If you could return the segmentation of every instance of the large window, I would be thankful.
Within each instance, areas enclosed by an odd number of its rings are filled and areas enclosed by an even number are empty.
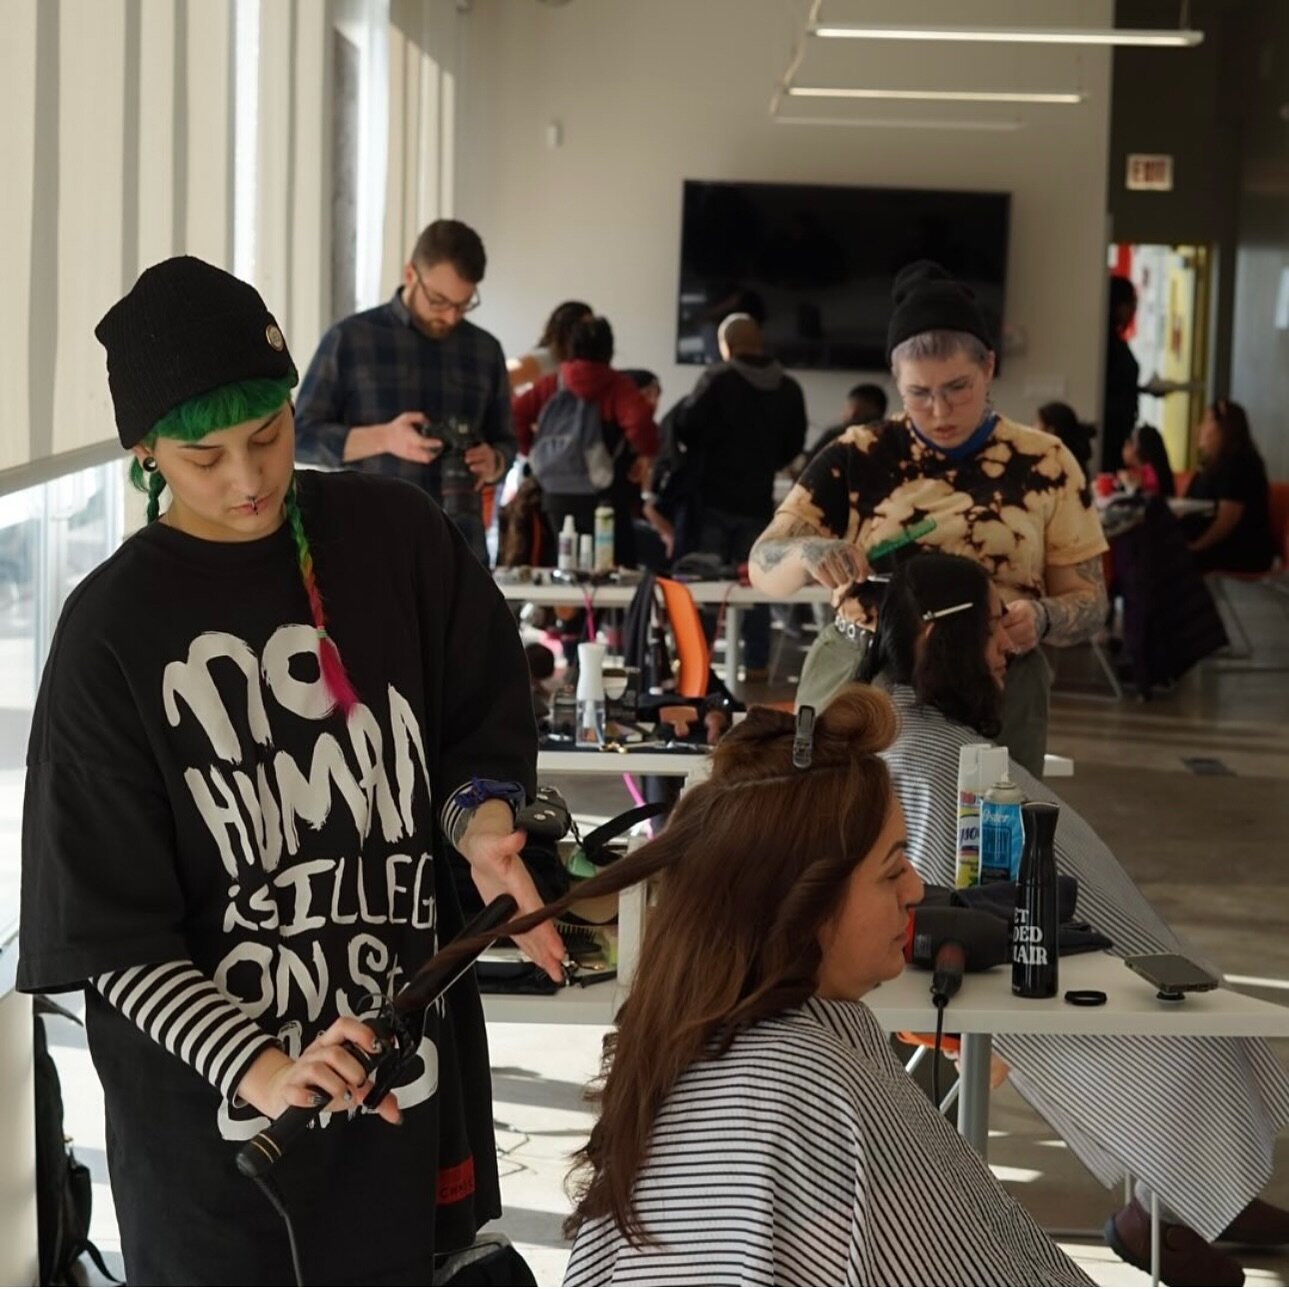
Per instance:
[[[21,820],[27,744],[37,689],[53,631],[66,598],[76,585],[120,544],[123,525],[123,467],[116,460],[0,497],[0,944],[12,933],[18,918]]]

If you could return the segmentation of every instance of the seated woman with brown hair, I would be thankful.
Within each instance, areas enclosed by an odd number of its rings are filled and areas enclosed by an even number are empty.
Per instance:
[[[794,756],[794,721],[786,714],[756,708],[715,750],[711,779],[683,795],[664,833],[578,888],[578,898],[659,875],[633,988],[607,1047],[599,1117],[577,1166],[569,1284],[909,1284],[1083,1285],[1089,1282],[1011,1197],[899,1066],[863,995],[901,972],[909,912],[924,892],[905,855],[904,823],[881,753],[896,734],[892,705],[875,690],[849,686],[818,720],[813,740]],[[511,925],[531,925],[540,912]]]

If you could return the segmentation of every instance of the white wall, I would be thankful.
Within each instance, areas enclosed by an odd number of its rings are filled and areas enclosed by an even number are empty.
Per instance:
[[[849,41],[812,42],[799,81],[927,88],[1082,88],[1089,97],[1081,106],[972,106],[906,103],[866,105],[794,102],[793,111],[909,121],[1020,120],[1017,130],[780,125],[770,121],[768,101],[791,56],[805,8],[779,0],[576,0],[557,6],[533,0],[477,0],[464,19],[454,214],[479,228],[490,256],[479,320],[513,353],[531,345],[550,308],[562,298],[586,298],[614,323],[620,366],[651,366],[663,377],[665,403],[690,387],[698,371],[673,364],[683,178],[837,183],[1009,191],[1013,196],[1006,321],[1028,333],[1028,353],[1011,359],[995,391],[998,407],[1027,420],[1037,405],[1056,395],[1053,377],[1085,418],[1097,414],[1102,359],[1110,54],[1057,47],[910,45]],[[917,21],[1034,23],[1040,19],[1032,0],[918,0]],[[1043,0],[1041,21],[1055,25],[1110,26],[1113,0]],[[802,375],[813,423],[832,421],[854,372]],[[910,5],[892,0],[828,0],[827,17],[908,22]],[[563,125],[563,146],[548,149],[545,128],[554,119]]]

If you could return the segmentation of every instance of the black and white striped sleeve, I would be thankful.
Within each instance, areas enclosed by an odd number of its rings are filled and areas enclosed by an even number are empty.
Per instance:
[[[276,1042],[189,960],[174,960],[163,963],[132,967],[98,976],[92,983],[102,997],[160,1045],[186,1063],[231,1100],[252,1062],[265,1049]]]
[[[526,792],[519,783],[475,777],[458,786],[448,797],[441,811],[441,823],[445,836],[453,846],[458,845],[466,830],[474,811],[486,800],[499,799],[506,801],[516,815],[526,802]]]

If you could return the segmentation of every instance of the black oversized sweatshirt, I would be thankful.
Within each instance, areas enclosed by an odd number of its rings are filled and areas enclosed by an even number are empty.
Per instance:
[[[732,360],[709,367],[676,415],[676,431],[695,472],[695,490],[702,506],[741,517],[768,522],[774,510],[773,487],[775,474],[802,452],[807,426],[804,398],[800,385],[774,360],[763,355],[736,355]]]
[[[317,643],[289,527],[253,543],[210,543],[156,523],[131,538],[70,596],[54,640],[33,719],[24,820],[19,986],[29,991],[76,988],[105,971],[187,957],[294,1056],[342,1014],[362,1014],[367,994],[394,992],[460,924],[433,818],[449,792],[476,776],[534,786],[535,740],[526,669],[515,625],[489,577],[436,506],[410,484],[352,473],[299,475],[300,502],[329,626],[361,704],[346,720],[332,705],[319,675]],[[461,1246],[499,1209],[486,1046],[478,995],[467,979],[427,1021],[418,1059],[398,1090],[402,1127],[365,1115],[326,1115],[277,1169],[301,1242],[305,1279],[320,1283],[428,1282],[432,1252]],[[236,1147],[265,1124],[252,1107],[230,1101],[90,989],[87,993],[88,1042],[105,1091],[108,1153],[130,1283],[266,1284],[293,1280],[282,1221],[234,1166]]]

